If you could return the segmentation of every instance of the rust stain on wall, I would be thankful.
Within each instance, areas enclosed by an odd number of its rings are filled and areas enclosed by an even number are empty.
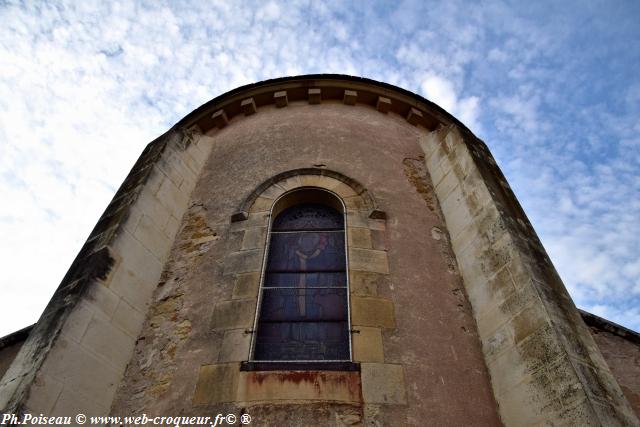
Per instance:
[[[317,400],[355,402],[362,402],[360,372],[308,371],[263,371],[261,372],[249,372],[245,374],[244,400],[250,401],[261,400]]]

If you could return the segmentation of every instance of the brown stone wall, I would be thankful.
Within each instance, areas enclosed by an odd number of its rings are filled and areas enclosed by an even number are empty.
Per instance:
[[[3,377],[27,338],[32,327],[29,327],[2,338],[0,338],[0,379]]]
[[[587,313],[583,313],[586,322],[590,329],[595,341],[627,399],[636,413],[640,418],[640,335],[605,321]]]
[[[0,377],[2,377],[5,373],[13,361],[16,355],[24,342],[20,342],[0,349]]]
[[[299,425],[304,424],[349,425],[361,423],[373,425],[500,425],[475,325],[450,247],[447,233],[418,142],[420,131],[400,116],[383,114],[372,108],[330,103],[315,105],[295,101],[281,110],[269,105],[250,117],[234,117],[226,128],[210,131],[214,148],[193,192],[189,210],[185,215],[131,361],[112,408],[113,414],[204,414],[249,412],[260,425]],[[330,388],[334,382],[361,383],[362,396],[340,388],[345,397],[332,401],[304,403],[305,395],[313,399],[312,390],[302,385],[299,399],[292,395],[282,401],[265,401],[233,402],[238,397],[229,390],[244,390],[255,373],[249,375],[239,372],[239,362],[248,358],[246,352],[239,351],[250,337],[244,331],[252,326],[256,302],[247,297],[257,290],[256,268],[262,261],[262,250],[244,246],[261,236],[264,213],[249,214],[248,220],[231,224],[230,218],[259,184],[283,172],[303,168],[319,168],[337,172],[362,184],[375,197],[379,209],[387,213],[386,222],[367,238],[366,245],[388,258],[388,273],[359,278],[360,297],[351,303],[366,309],[369,301],[380,304],[392,303],[393,322],[361,328],[369,343],[381,339],[383,348],[367,356],[372,363],[362,363],[362,374],[343,373],[344,378],[316,374],[311,385]],[[390,381],[398,384],[389,396],[379,390]],[[283,385],[295,380],[279,373]],[[215,308],[224,305],[226,314],[222,318]],[[196,387],[211,391],[196,397]],[[208,387],[205,378],[218,378]]]

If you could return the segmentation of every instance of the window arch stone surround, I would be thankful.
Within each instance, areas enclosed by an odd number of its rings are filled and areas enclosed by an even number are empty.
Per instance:
[[[243,233],[239,250],[229,253],[224,262],[224,274],[233,276],[235,283],[230,300],[217,302],[213,309],[212,328],[223,335],[222,348],[233,347],[236,351],[220,353],[230,356],[226,359],[220,359],[218,364],[201,367],[194,399],[196,405],[229,402],[324,400],[348,403],[406,404],[406,396],[403,366],[385,362],[382,330],[396,328],[393,300],[377,295],[377,284],[390,273],[386,249],[376,244],[374,235],[384,233],[386,225],[383,212],[377,208],[373,195],[356,181],[336,172],[319,169],[300,169],[282,173],[260,185],[247,197],[240,207],[245,213],[244,218],[232,218],[231,230]],[[279,370],[269,371],[241,370],[241,363],[249,360],[251,340],[259,295],[259,288],[267,241],[267,234],[273,205],[283,195],[306,189],[317,189],[331,192],[344,204],[347,245],[352,352],[352,359],[359,369],[353,370],[307,371],[314,380],[301,382],[293,374],[296,368],[279,365]],[[222,383],[228,392],[211,394],[209,385]]]

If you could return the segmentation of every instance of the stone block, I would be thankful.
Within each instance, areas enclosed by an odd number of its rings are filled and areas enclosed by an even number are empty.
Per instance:
[[[82,413],[87,416],[106,416],[109,412],[109,404],[95,400],[95,398],[80,391],[71,386],[65,386],[59,396],[52,411],[46,415],[51,416],[69,416],[74,424],[76,414]],[[108,401],[110,403],[115,390],[114,388]]]
[[[473,243],[478,243],[474,242],[481,237],[477,229],[477,223],[470,223],[462,230],[457,234],[455,239],[452,239],[451,244],[452,248],[456,254],[460,254],[467,250],[469,245]]]
[[[487,242],[487,245],[481,253],[482,263],[483,269],[489,277],[495,274],[507,265],[509,265],[518,251],[512,236],[508,233],[503,233],[501,237],[497,240],[492,242]]]
[[[360,196],[356,195],[357,196],[353,196],[344,198],[345,205],[347,206],[347,209],[356,210],[367,210],[367,206],[364,200]]]
[[[387,251],[389,248],[386,233],[385,231],[374,229],[370,230],[371,242],[371,248],[376,250]]]
[[[262,212],[266,212],[270,210],[275,200],[260,196],[254,202],[251,207],[249,211],[251,213]]]
[[[326,187],[327,178],[319,175],[300,175],[300,181],[302,186],[317,187]]]
[[[139,221],[143,214],[142,210],[136,206],[137,201],[135,205],[130,206],[127,215],[127,217],[123,225],[126,230],[130,233],[133,233]],[[151,194],[147,191],[142,191],[142,194],[138,197],[138,201],[144,194]]]
[[[50,414],[63,389],[63,383],[45,374],[39,373],[31,387],[26,404],[30,411],[25,412],[41,413]]]
[[[242,250],[246,250],[259,248],[263,248],[266,243],[266,235],[267,227],[253,227],[245,230],[242,242]]]
[[[406,404],[407,400],[403,366],[398,365],[375,363],[361,363],[362,390],[363,399],[366,404]]]
[[[183,157],[185,158],[184,163],[187,166],[188,174],[184,176],[185,180],[181,189],[186,192],[190,192],[194,187],[200,176],[202,169],[202,165],[200,164],[190,156],[184,152]],[[188,181],[190,188],[186,188]]]
[[[193,159],[197,166],[197,169],[192,170],[198,175],[200,171],[207,159],[210,151],[212,139],[207,137],[201,136],[196,142],[196,144],[192,144],[185,152],[191,159]]]
[[[249,212],[245,211],[239,211],[232,214],[230,219],[232,223],[244,221],[248,219]]]
[[[215,112],[211,117],[215,126],[219,129],[223,128],[227,125],[229,121],[226,114],[224,110],[220,109]]]
[[[182,152],[182,160],[192,175],[194,177],[198,177],[200,173],[202,166],[199,159],[197,160],[193,155],[193,150],[188,150]]]
[[[349,275],[350,279],[350,292],[355,295],[368,296],[376,296],[378,293],[378,288],[383,285],[388,284],[389,276],[385,274],[354,270],[350,269]]]
[[[382,338],[381,329],[370,327],[360,326],[356,329],[360,332],[353,333],[352,337],[353,343],[354,360],[358,362],[376,362],[380,363],[384,362],[383,342]]]
[[[387,216],[386,212],[379,209],[372,209],[369,214],[369,218],[371,219],[380,220],[386,220]]]
[[[445,139],[444,143],[449,151],[449,157],[452,161],[458,175],[465,178],[472,174],[481,180],[478,168],[467,146],[461,138],[450,133]]]
[[[232,216],[231,227],[231,231],[235,231],[242,230],[253,227],[267,227],[269,218],[269,212],[260,212],[256,213],[246,213],[246,218],[240,219],[234,221]]]
[[[97,315],[109,319],[115,311],[119,301],[119,297],[112,289],[108,288],[100,282],[92,282],[89,286],[83,297],[83,298],[91,307],[95,309]]]
[[[349,90],[345,90],[344,92],[343,103],[346,105],[355,105],[357,101],[357,97],[358,95],[357,91]]]
[[[445,158],[444,162],[441,162],[442,158],[439,156],[442,150],[438,148],[435,152],[429,159],[425,161],[428,172],[432,182],[437,183],[441,181],[445,174],[447,174],[450,170],[450,168],[443,168],[443,164],[446,164],[449,160]],[[436,192],[441,202],[442,198],[436,190]]]
[[[423,118],[423,116],[422,112],[415,108],[411,108],[409,112],[407,113],[406,120],[412,125],[416,126],[422,122]]]
[[[155,223],[160,227],[164,227],[172,214],[172,210],[161,204],[155,195],[148,191],[144,190],[142,192],[136,201],[134,207],[141,212],[141,214],[152,218]],[[137,227],[134,227],[129,231],[133,233]]]
[[[486,316],[482,321],[478,321],[478,331],[482,330],[481,341],[482,339],[482,350],[486,360],[493,360],[499,357],[500,353],[508,349],[513,349],[515,345],[515,341],[512,326],[506,322],[509,321],[495,311],[492,311],[495,318],[491,318],[491,315]],[[488,333],[495,324],[501,325],[495,329]],[[489,323],[493,323],[487,326],[480,323]]]
[[[280,186],[276,184],[273,184],[264,190],[259,196],[274,200],[281,196],[281,195],[285,193],[285,189]]]
[[[369,220],[368,213],[350,209],[347,209],[347,215],[346,226],[349,227],[365,228],[369,228]]]
[[[465,202],[464,197],[459,189],[455,189],[451,192],[450,192],[447,198],[440,201],[441,208],[451,237],[453,240],[469,225],[474,222],[473,216]]]
[[[141,243],[162,263],[165,259],[171,246],[171,242],[162,230],[162,227],[158,225],[147,215],[143,215],[133,235]]]
[[[260,281],[260,272],[252,272],[254,273],[239,274],[236,276],[236,280],[232,295],[234,299],[246,299],[257,298]]]
[[[536,394],[535,387],[530,381],[525,381],[510,390],[496,399],[500,402],[500,415],[505,426],[538,426],[546,418],[553,414],[549,411],[541,411],[542,402],[534,402]]]
[[[189,194],[178,188],[169,180],[165,180],[162,184],[156,195],[161,204],[167,208],[175,217],[181,217],[186,209],[189,196]]]
[[[564,356],[566,352],[562,344],[558,339],[555,331],[552,325],[548,323],[548,319],[541,317],[542,313],[532,313],[533,310],[527,313],[524,312],[514,319],[512,323],[514,326],[514,337],[516,345],[523,357],[525,368],[527,372],[532,373],[549,366],[551,362]],[[531,319],[531,324],[523,324]]]
[[[566,420],[566,425],[585,426],[591,426],[597,418],[597,416],[592,409],[591,404],[585,396],[584,397],[568,404],[563,405],[563,410],[559,413],[554,415],[543,425],[552,426],[556,419]],[[632,425],[633,421],[632,421],[627,424]],[[624,412],[622,409],[619,413]],[[597,404],[593,406],[597,407]]]
[[[296,175],[297,176],[292,176],[276,183],[286,191],[301,187],[302,185],[300,176]]]
[[[341,198],[345,199],[349,197],[356,196],[357,196],[357,194],[353,189],[352,187],[342,182],[338,181],[335,185],[331,190],[338,194]]]
[[[112,323],[121,329],[131,337],[136,339],[142,327],[145,317],[142,313],[137,310],[123,299],[121,299],[115,312],[112,319]]]
[[[387,274],[389,273],[388,261],[386,252],[377,250],[357,248],[349,248],[349,262],[350,268],[355,270],[375,272]]]
[[[256,303],[256,299],[248,299],[246,300],[236,300],[220,302],[215,305],[212,320],[211,327],[215,330],[224,330],[246,328],[251,328],[253,325]]]
[[[186,174],[193,175],[193,173],[183,163],[178,154],[173,150],[167,149],[163,154],[163,156],[156,162],[154,166],[162,171],[168,179],[172,181],[177,187],[180,187]]]
[[[482,289],[482,287],[476,287],[474,291],[483,293],[485,303],[482,303],[482,308],[477,311],[477,318],[478,330],[482,336],[490,334],[503,324],[513,317],[517,312],[513,313],[511,309],[514,305],[518,305],[522,311],[525,305],[531,304],[530,298],[530,294],[516,293],[510,284],[507,270],[503,269],[498,275],[489,281],[487,288],[498,286],[496,282],[503,282],[505,288],[503,292],[508,295],[503,298],[499,295],[492,296],[489,289]],[[479,301],[481,297],[476,297],[473,301]],[[507,280],[506,284],[502,280]]]
[[[87,350],[96,355],[107,363],[113,365],[115,369],[121,370],[123,372],[132,354],[135,342],[135,337],[130,336],[113,324],[102,319],[93,318],[88,326],[86,331],[81,341],[82,348]]]
[[[482,307],[482,304],[489,302],[487,293],[484,288],[489,280],[489,278],[483,268],[481,256],[478,252],[482,250],[482,239],[480,238],[470,245],[467,248],[462,254],[456,254],[458,264],[468,296],[472,305]]]
[[[423,151],[425,155],[425,162],[428,162],[432,155],[438,148],[441,142],[441,131],[435,131],[424,134],[425,133],[420,134],[418,142]]]
[[[385,97],[379,96],[376,103],[376,109],[380,112],[386,114],[390,110],[391,106],[391,101],[390,99]]]
[[[291,371],[268,371],[240,372],[240,377],[237,400],[245,402],[264,401],[280,402],[287,401],[312,401],[361,403],[361,389],[360,376],[358,372],[310,371]]]
[[[321,89],[319,88],[312,88],[308,90],[308,100],[310,104],[320,104],[321,102]]]
[[[481,316],[484,311],[489,310],[494,311],[495,308],[505,315],[510,316],[516,313],[509,308],[518,302],[523,302],[524,292],[520,295],[514,295],[516,291],[512,278],[507,268],[503,267],[496,273],[488,278],[485,286],[478,290],[484,294],[485,298],[483,305],[484,309],[477,314]],[[524,304],[519,304],[521,310]],[[528,297],[531,294],[527,293]],[[509,299],[509,302],[504,302]]]
[[[167,222],[164,228],[163,227],[163,232],[172,240],[174,239],[180,227],[180,222],[177,218],[172,215],[171,215],[167,221]]]
[[[143,192],[148,192],[152,194],[156,194],[163,182],[167,179],[164,173],[160,170],[156,168],[152,168],[152,169],[145,183]]]
[[[110,402],[126,365],[127,360],[119,369],[113,366],[113,363],[108,363],[79,345],[60,336],[56,341],[41,368],[39,374],[44,374],[64,384],[63,394],[68,390],[72,390],[96,402]],[[103,339],[108,341],[108,336]]]
[[[61,332],[65,337],[78,343],[80,342],[96,310],[96,309],[84,301],[81,300],[74,308],[65,322]]]
[[[395,324],[394,307],[392,301],[384,298],[366,297],[353,296],[351,299],[351,305],[352,325],[357,326],[366,326],[388,328],[394,328]]]
[[[344,184],[344,182],[332,177],[326,176],[322,176],[323,181],[322,182],[322,186],[327,189],[329,190],[333,190],[342,184]]]
[[[152,282],[145,284],[138,279],[134,272],[127,268],[121,267],[116,270],[109,288],[124,299],[135,308],[142,313],[146,313],[152,295],[157,283]]]
[[[149,250],[130,234],[124,230],[113,242],[113,251],[121,257],[122,261],[117,270],[124,268],[135,274],[139,281],[146,285],[155,286],[159,280],[162,268],[162,264]],[[114,290],[114,284],[118,271],[116,271],[110,283],[110,288]]]
[[[218,359],[219,362],[239,362],[248,360],[249,356],[251,336],[251,333],[248,333],[246,329],[236,329],[225,331]]]
[[[362,228],[348,227],[347,232],[348,239],[348,243],[349,247],[372,249],[372,244],[371,233],[368,228]]]
[[[205,365],[200,367],[196,389],[193,398],[193,405],[204,405],[225,402],[232,402],[236,400],[236,395],[238,386],[239,372],[239,364],[234,363],[230,364]]]
[[[256,113],[257,111],[256,105],[254,100],[253,98],[249,98],[241,101],[241,109],[242,109],[245,116],[248,116]]]
[[[449,194],[455,189],[460,186],[460,179],[456,175],[450,171],[442,176],[439,182],[435,183],[435,190],[438,197],[442,199],[446,199]]]
[[[240,251],[231,253],[225,258],[224,267],[224,274],[232,274],[254,272],[261,270],[263,249],[254,249],[252,250]]]
[[[285,91],[278,91],[274,93],[274,102],[277,108],[287,107],[288,103],[287,92]]]

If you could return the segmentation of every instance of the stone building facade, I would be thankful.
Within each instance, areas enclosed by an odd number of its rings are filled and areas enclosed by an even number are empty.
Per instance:
[[[640,378],[638,335],[577,310],[521,208],[485,144],[448,113],[420,96],[381,82],[340,75],[312,75],[271,80],[235,89],[198,108],[158,139],[150,143],[104,213],[43,314],[18,351],[14,341],[0,361],[14,359],[0,382],[0,406],[8,413],[191,416],[218,414],[250,415],[256,425],[638,425]],[[302,204],[327,206],[342,217],[343,248],[344,275],[334,304],[342,305],[343,356],[334,357],[325,342],[320,356],[284,355],[279,360],[263,360],[256,350],[273,292],[268,283],[270,257],[275,257],[276,219]],[[328,323],[326,290],[314,291],[310,279],[300,279],[278,298],[303,317],[311,314],[308,295],[316,295]],[[306,262],[326,248],[327,237],[309,229],[316,252],[296,253]]]

